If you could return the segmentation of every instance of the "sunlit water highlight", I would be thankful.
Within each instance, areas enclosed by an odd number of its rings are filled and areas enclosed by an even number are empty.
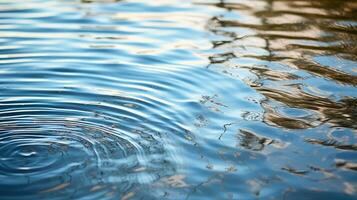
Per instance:
[[[339,200],[357,199],[357,98],[357,26],[357,4],[354,0],[318,1],[296,0],[245,0],[229,1],[199,0],[195,1],[163,0],[152,1],[70,0],[2,0],[0,7],[0,199],[8,200],[19,199],[196,199],[330,199]]]

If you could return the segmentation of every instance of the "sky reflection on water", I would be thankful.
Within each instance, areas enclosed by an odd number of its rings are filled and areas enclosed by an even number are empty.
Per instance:
[[[32,0],[24,2],[19,0],[5,0],[0,3],[0,199],[196,199],[357,199],[357,158],[356,153],[357,127],[357,82],[356,20],[357,5],[353,0],[326,1],[288,0],[243,0],[231,1],[197,0],[193,1],[165,0],[152,1],[136,0],[121,1],[109,0]]]

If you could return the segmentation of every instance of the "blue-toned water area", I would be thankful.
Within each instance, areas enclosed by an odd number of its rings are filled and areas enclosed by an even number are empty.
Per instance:
[[[0,0],[0,200],[225,200],[357,200],[357,1],[351,0],[88,0]]]

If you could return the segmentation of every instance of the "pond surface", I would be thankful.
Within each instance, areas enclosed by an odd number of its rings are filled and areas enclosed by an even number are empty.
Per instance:
[[[0,8],[0,200],[41,199],[121,200],[140,199],[240,199],[292,199],[296,200],[325,199],[342,200],[357,199],[357,3],[353,0],[237,0],[233,1],[197,0],[134,0],[122,1],[100,0],[1,0]]]

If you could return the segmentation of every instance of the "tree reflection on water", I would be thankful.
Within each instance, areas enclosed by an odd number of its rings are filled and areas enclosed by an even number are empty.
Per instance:
[[[356,68],[347,64],[339,67],[339,63],[357,60],[356,46],[357,42],[356,27],[353,23],[356,18],[357,3],[351,0],[337,1],[307,1],[267,0],[265,1],[242,1],[238,3],[226,3],[222,1],[213,5],[235,12],[245,13],[251,17],[246,20],[237,20],[222,16],[212,17],[209,23],[209,28],[215,35],[224,36],[224,40],[212,41],[213,47],[222,52],[210,56],[211,63],[209,67],[221,65],[225,71],[231,69],[238,71],[232,76],[239,76],[240,71],[249,70],[251,74],[243,80],[266,97],[261,103],[265,110],[264,121],[271,125],[291,129],[303,129],[318,126],[325,123],[351,128],[357,128],[357,100],[352,96],[338,93],[327,88],[330,83],[335,88],[348,89],[357,85]],[[299,117],[286,115],[278,111],[286,107],[300,109],[310,112],[308,116]],[[319,63],[318,56],[324,56],[328,63]],[[259,63],[253,65],[249,61]]]

